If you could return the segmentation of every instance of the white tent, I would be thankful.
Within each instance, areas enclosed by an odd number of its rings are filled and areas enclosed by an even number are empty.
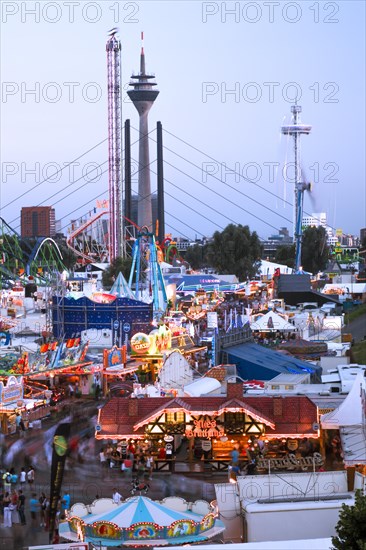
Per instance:
[[[365,410],[366,396],[366,383],[363,373],[358,373],[355,379],[351,390],[346,398],[337,409],[321,416],[321,424],[323,429],[339,429],[343,453],[343,459],[345,466],[353,466],[357,464],[366,464],[366,414]]]
[[[250,327],[252,331],[268,332],[283,331],[294,331],[296,330],[295,326],[290,323],[283,317],[273,311],[269,311],[269,312],[260,317],[257,317],[256,321],[251,324]]]
[[[185,395],[192,397],[198,397],[204,395],[206,395],[218,390],[221,386],[220,382],[214,378],[208,377],[203,377],[197,380],[196,380],[189,384],[184,386],[183,390],[184,390]]]
[[[348,395],[338,408],[321,416],[321,424],[323,429],[339,429],[340,427],[353,426],[361,426],[365,421],[364,404],[366,385],[363,373],[358,373],[351,389]]]
[[[294,270],[285,265],[280,264],[263,260],[262,259],[259,269],[260,274],[263,276],[272,277],[276,269],[279,269],[281,274],[292,274]]]

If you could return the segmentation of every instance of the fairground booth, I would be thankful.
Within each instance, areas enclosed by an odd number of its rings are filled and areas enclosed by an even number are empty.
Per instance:
[[[184,329],[176,328],[176,333],[171,331],[166,325],[162,324],[157,328],[155,328],[148,334],[140,332],[134,335],[130,340],[131,350],[131,358],[137,359],[141,364],[138,372],[139,378],[142,383],[154,382],[158,373],[162,366],[166,357],[171,353],[178,350],[182,355],[188,359],[197,353],[207,350],[206,346],[196,346],[190,336]]]
[[[239,453],[239,460],[244,463],[251,459],[251,454],[263,454],[264,448],[266,457],[280,459],[292,452],[302,457],[319,449],[319,432],[317,406],[305,396],[277,397],[243,397],[243,384],[228,383],[227,396],[197,397],[175,397],[113,398],[100,409],[98,419],[98,430],[95,436],[97,440],[122,442],[124,446],[132,444],[136,447],[148,448],[156,457],[156,467],[159,468],[159,459],[168,458],[190,462],[197,460],[204,460],[210,462],[212,468],[218,470],[227,469],[232,459],[232,452],[235,448]]]
[[[11,375],[6,377],[2,376],[0,379],[0,419],[1,433],[6,435],[15,433],[17,429],[17,416],[21,418],[24,429],[32,426],[32,424],[48,415],[50,410],[48,403],[47,386],[30,387],[22,376],[18,377]]]

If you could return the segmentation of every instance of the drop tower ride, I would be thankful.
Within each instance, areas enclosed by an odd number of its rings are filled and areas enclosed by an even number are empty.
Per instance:
[[[121,117],[122,113],[121,88],[121,45],[120,40],[116,37],[117,29],[110,30],[110,37],[106,43],[108,78],[108,133],[109,155],[109,227],[108,234],[109,261],[112,262],[116,257],[124,255],[123,250],[121,200],[122,176],[122,150],[121,137],[122,121]]]

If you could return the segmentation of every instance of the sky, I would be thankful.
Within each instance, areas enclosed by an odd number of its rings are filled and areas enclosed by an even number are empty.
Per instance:
[[[15,2],[2,0],[1,5],[1,172],[0,215],[17,231],[21,206],[53,205],[65,233],[71,220],[87,215],[96,205],[97,198],[107,198],[108,176],[106,40],[110,29],[117,26],[122,46],[123,120],[131,119],[132,143],[137,142],[138,114],[126,95],[131,74],[138,71],[142,30],[147,70],[155,74],[160,93],[149,114],[151,176],[152,190],[156,190],[156,121],[163,124],[166,232],[190,238],[208,236],[232,223],[247,225],[263,239],[285,227],[293,232],[293,144],[291,138],[280,134],[281,125],[290,122],[291,106],[296,98],[302,108],[301,121],[312,125],[311,135],[300,138],[303,177],[312,184],[312,193],[305,196],[305,213],[326,212],[329,226],[357,236],[361,227],[365,227],[365,3],[361,1],[288,1],[209,2],[153,1],[100,2],[66,1]],[[139,157],[136,144],[131,151],[135,166]],[[137,191],[137,177],[133,177],[133,189]]]

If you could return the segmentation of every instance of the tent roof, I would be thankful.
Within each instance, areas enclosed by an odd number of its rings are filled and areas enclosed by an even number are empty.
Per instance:
[[[183,519],[187,519],[200,522],[203,516],[187,511],[176,511],[146,497],[139,496],[129,499],[118,506],[98,514],[89,514],[82,518],[88,525],[98,521],[106,521],[114,523],[120,527],[125,528],[140,522],[151,522],[161,526],[169,526],[175,521]]]
[[[136,298],[135,297],[132,291],[122,273],[120,272],[117,277],[110,291],[110,295],[115,295],[121,297],[126,297],[132,299]]]
[[[269,312],[263,315],[264,316],[257,317],[256,321],[251,324],[250,327],[252,331],[256,330],[257,331],[296,331],[296,327],[290,323],[285,319],[281,316],[273,311],[269,311]]]
[[[320,367],[292,356],[288,356],[276,351],[264,347],[254,343],[250,342],[224,348],[229,357],[229,361],[233,363],[237,363],[236,358],[241,360],[237,368],[239,376],[243,376],[242,367],[243,365],[246,371],[249,369],[251,373],[245,372],[244,378],[255,377],[255,373],[259,367],[265,366],[269,371],[273,371],[273,377],[281,373],[302,373],[307,372],[309,373],[320,372]]]
[[[261,260],[261,262],[259,270],[262,274],[263,275],[273,275],[274,271],[279,268],[281,275],[282,273],[287,274],[291,274],[295,271],[293,269],[285,265],[280,264],[272,262],[265,260]]]
[[[362,399],[366,389],[365,379],[362,373],[358,373],[352,386],[351,390],[345,400],[340,405],[338,408],[328,413],[321,416],[321,424],[323,429],[339,429],[339,427],[352,426],[361,426],[364,420],[364,416]]]
[[[218,390],[221,386],[220,382],[214,378],[208,377],[203,377],[188,384],[183,387],[185,394],[191,397],[198,397],[202,395],[205,395],[213,391]]]

